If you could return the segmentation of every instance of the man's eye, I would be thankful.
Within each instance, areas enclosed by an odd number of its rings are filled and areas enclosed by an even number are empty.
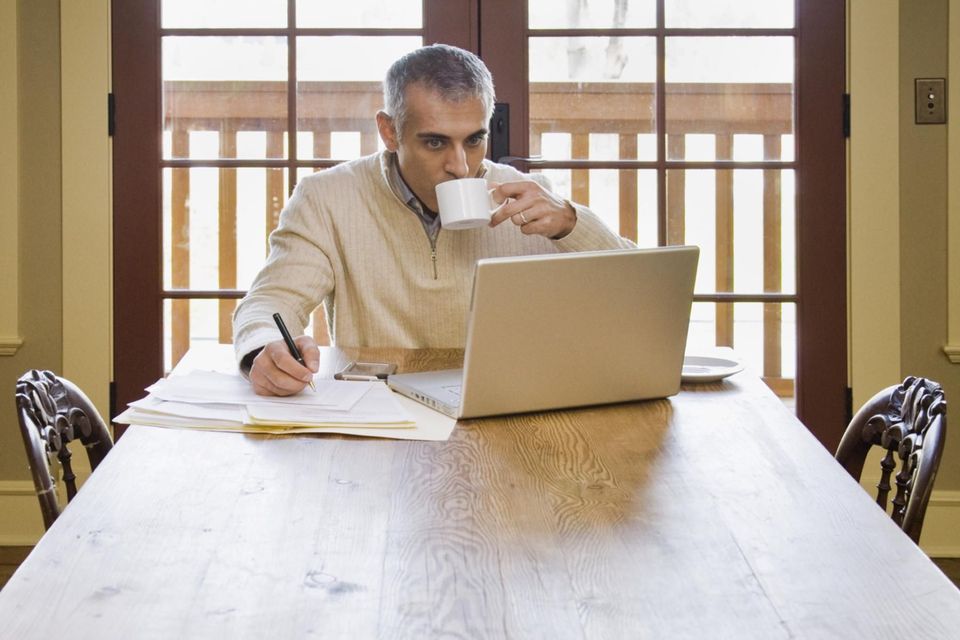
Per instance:
[[[480,135],[469,138],[467,141],[467,145],[475,147],[480,145],[485,141],[485,136]]]
[[[427,139],[425,143],[429,149],[440,149],[443,145],[443,141],[439,139]]]

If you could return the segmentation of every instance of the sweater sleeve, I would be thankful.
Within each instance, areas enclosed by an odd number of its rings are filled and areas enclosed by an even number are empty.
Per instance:
[[[270,250],[266,264],[257,275],[251,287],[236,309],[233,320],[235,354],[238,364],[247,353],[281,337],[272,318],[273,313],[280,312],[293,336],[301,335],[309,321],[309,315],[334,289],[334,278],[329,255],[325,252],[323,238],[329,232],[324,223],[323,213],[310,189],[311,180],[305,179],[300,182],[281,214],[278,227],[270,236]]]
[[[567,236],[553,241],[558,250],[565,252],[637,248],[635,243],[616,234],[608,228],[598,216],[585,206],[568,201],[575,211],[577,216],[577,222],[574,228]]]

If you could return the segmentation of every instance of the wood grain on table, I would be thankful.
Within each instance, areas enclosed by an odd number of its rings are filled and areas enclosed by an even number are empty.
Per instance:
[[[401,442],[338,436],[273,437],[132,427],[0,594],[0,638],[49,638],[68,628],[73,637],[410,638],[948,638],[960,630],[960,593],[755,377],[745,372],[723,381],[688,387],[671,399],[459,422],[449,442]],[[331,371],[351,357],[399,362],[404,370],[456,365],[459,352],[381,352],[324,353]]]

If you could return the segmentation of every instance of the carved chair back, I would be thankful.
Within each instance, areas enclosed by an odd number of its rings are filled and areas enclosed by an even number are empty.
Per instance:
[[[892,518],[910,537],[915,543],[919,542],[924,517],[942,455],[946,432],[946,403],[941,386],[936,382],[910,376],[900,384],[883,389],[860,408],[845,431],[835,457],[854,478],[859,480],[867,454],[875,445],[886,451],[881,463],[881,475],[877,487],[877,502],[885,511],[891,489],[891,476],[895,473],[896,492],[892,500]]]
[[[62,468],[62,478],[66,488],[68,503],[76,493],[76,478],[71,465],[71,453],[67,445],[78,438],[86,450],[92,470],[96,468],[114,445],[104,422],[85,394],[71,382],[48,371],[30,370],[18,379],[16,386],[16,402],[19,424],[43,517],[45,528],[49,529],[61,511],[51,467],[50,457],[55,455]]]

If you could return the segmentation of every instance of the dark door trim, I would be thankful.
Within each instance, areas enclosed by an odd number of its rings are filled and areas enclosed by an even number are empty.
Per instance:
[[[114,368],[116,408],[121,408],[143,396],[144,388],[162,376],[163,351],[162,334],[161,180],[159,162],[161,156],[160,89],[160,50],[155,35],[159,29],[160,9],[158,0],[143,0],[139,2],[115,2],[112,6],[112,85],[115,98],[115,126],[113,138],[113,208]]]
[[[797,412],[800,419],[831,452],[835,450],[845,427],[847,376],[846,144],[843,127],[845,83],[845,3],[839,0],[797,0],[798,45],[797,68],[798,101],[797,110],[799,176],[798,181],[798,307]]]

